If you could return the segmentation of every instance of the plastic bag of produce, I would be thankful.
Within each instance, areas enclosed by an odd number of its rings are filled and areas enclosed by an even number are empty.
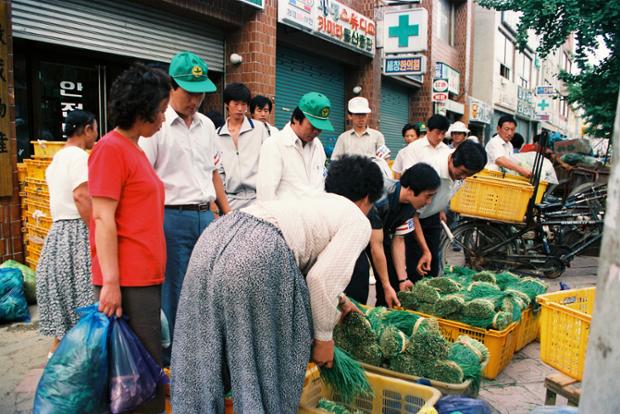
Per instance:
[[[80,320],[63,338],[56,351],[48,362],[38,385],[34,401],[33,414],[56,413],[60,414],[79,413],[103,413],[108,412],[108,404],[107,383],[109,362],[108,355],[108,335],[110,320],[106,315],[98,311],[98,304],[77,308]]]
[[[453,395],[449,395],[442,398],[436,403],[435,407],[439,414],[453,414],[457,413],[464,414],[492,414],[491,408],[489,406],[487,402],[477,399]]]
[[[110,410],[113,414],[132,411],[142,404],[154,398],[157,385],[167,383],[167,377],[128,325],[124,318],[112,320],[110,332]]]
[[[0,323],[11,322],[30,322],[30,315],[23,288],[23,278],[20,270],[11,268],[2,268],[0,271]]]
[[[28,304],[32,304],[36,303],[36,273],[31,269],[27,266],[14,260],[8,260],[0,265],[0,268],[12,268],[19,269],[22,273],[24,284],[24,293]]]

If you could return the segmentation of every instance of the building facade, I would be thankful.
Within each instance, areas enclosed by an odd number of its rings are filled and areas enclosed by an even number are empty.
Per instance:
[[[320,136],[329,153],[338,135],[348,128],[346,102],[358,94],[369,99],[372,110],[370,126],[381,130],[394,156],[405,145],[400,132],[405,123],[424,121],[433,113],[444,113],[452,120],[468,120],[473,73],[473,0],[420,0],[387,7],[382,0],[103,0],[94,1],[82,0],[0,0],[5,9],[4,31],[9,49],[6,61],[10,124],[8,132],[7,167],[1,171],[10,188],[0,199],[0,260],[11,258],[23,261],[23,250],[17,163],[32,156],[32,140],[62,140],[63,120],[72,109],[84,109],[97,114],[101,136],[110,129],[106,106],[109,88],[118,74],[135,61],[166,68],[170,58],[179,51],[192,50],[208,63],[210,77],[217,86],[217,92],[206,96],[202,111],[223,111],[222,90],[227,83],[243,82],[256,94],[266,95],[273,100],[272,122],[279,128],[284,126],[301,96],[312,89],[330,97],[335,131]],[[436,102],[433,84],[437,78],[449,85]],[[397,43],[388,53],[385,48],[389,42]],[[233,54],[241,56],[241,62],[230,58]]]
[[[517,121],[517,130],[524,138],[526,142],[532,142],[534,135],[544,130],[558,133],[573,138],[579,135],[579,119],[565,99],[566,93],[565,85],[556,78],[561,70],[572,71],[573,39],[569,38],[564,44],[544,59],[540,59],[536,54],[538,43],[535,36],[530,35],[524,52],[518,51],[515,39],[519,16],[513,12],[500,12],[483,8],[476,4],[474,8],[474,16],[476,23],[474,31],[473,76],[473,85],[471,101],[477,105],[470,105],[470,111],[478,110],[475,117],[470,114],[474,132],[483,135],[486,142],[494,134],[498,119],[503,115],[508,114],[514,116]]]

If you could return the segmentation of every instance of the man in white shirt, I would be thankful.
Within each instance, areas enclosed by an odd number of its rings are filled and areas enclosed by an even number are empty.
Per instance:
[[[228,117],[224,125],[217,129],[217,136],[216,143],[219,150],[219,155],[217,164],[218,170],[223,181],[226,194],[231,209],[236,210],[250,205],[256,200],[256,180],[259,158],[262,144],[269,136],[269,131],[265,124],[260,121],[247,118],[246,114],[251,94],[246,85],[239,83],[234,83],[224,87],[224,101]]]
[[[164,226],[167,248],[166,275],[162,290],[162,308],[169,322],[171,340],[173,336],[178,301],[190,256],[194,246],[202,232],[214,218],[210,208],[212,202],[216,202],[224,215],[230,211],[222,182],[214,163],[217,151],[215,142],[216,134],[212,121],[198,111],[207,92],[213,92],[217,89],[207,76],[208,66],[202,59],[190,52],[181,52],[172,58],[169,70],[173,89],[170,95],[170,102],[165,114],[165,121],[160,130],[150,138],[140,138],[139,143],[158,175],[165,185],[165,209]],[[170,346],[164,353],[164,366],[170,365]]]
[[[371,110],[367,99],[362,97],[355,97],[348,101],[348,119],[351,121],[353,128],[342,133],[338,138],[331,156],[331,160],[335,160],[345,155],[360,155],[370,157],[376,156],[381,147],[385,145],[385,139],[382,133],[374,129],[368,127],[368,121]]]
[[[419,162],[424,162],[441,153],[448,153],[452,151],[443,141],[446,132],[449,128],[449,122],[446,117],[436,114],[431,117],[427,123],[428,132],[425,136],[412,142],[398,153],[397,157],[392,167],[396,179],[398,179],[406,169]]]
[[[499,170],[499,167],[512,170],[528,178],[531,176],[531,171],[521,166],[513,160],[510,159],[514,151],[511,141],[515,133],[517,124],[515,119],[509,115],[504,115],[499,118],[497,129],[497,133],[487,144],[485,148],[488,156],[488,163],[486,168]]]
[[[414,282],[427,275],[437,276],[441,269],[439,246],[441,237],[441,221],[447,221],[445,212],[449,205],[451,199],[458,189],[458,182],[482,170],[487,162],[486,152],[481,145],[470,140],[465,140],[452,152],[445,152],[437,154],[432,158],[424,161],[433,167],[439,173],[441,184],[431,204],[419,210],[414,221],[416,235],[414,244],[412,238],[407,246],[407,272],[409,279]]]
[[[328,98],[322,94],[315,92],[310,92],[301,97],[298,105],[293,112],[290,122],[278,133],[268,138],[262,146],[259,163],[257,179],[257,201],[263,201],[286,197],[301,197],[323,192],[326,172],[325,164],[326,158],[323,147],[318,137],[322,130],[333,131],[333,127],[328,118],[330,113],[331,104]]]

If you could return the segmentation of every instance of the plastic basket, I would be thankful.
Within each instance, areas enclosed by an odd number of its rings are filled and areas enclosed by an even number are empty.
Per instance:
[[[39,199],[26,198],[26,209],[28,216],[37,217],[35,216],[46,217],[51,218],[50,207],[49,202],[45,202]]]
[[[25,260],[26,262],[26,263],[30,269],[36,272],[37,267],[38,263],[38,257],[35,258],[31,256],[27,255],[26,256]]]
[[[37,195],[42,198],[49,200],[49,190],[46,182],[43,178],[43,180],[28,177],[25,181],[25,186],[24,190],[28,196],[32,195]]]
[[[484,378],[493,379],[510,363],[514,354],[517,341],[516,329],[519,323],[513,323],[505,329],[501,331],[484,329],[422,313],[408,310],[411,312],[424,317],[437,319],[442,334],[448,341],[453,342],[461,335],[466,335],[481,342],[488,348],[489,354],[489,360],[483,372]]]
[[[529,179],[519,175],[512,174],[508,174],[498,171],[488,169],[484,169],[475,175],[477,176],[488,177],[500,178],[506,180],[511,180],[518,183],[523,184],[530,184]],[[539,184],[539,189],[536,196],[535,205],[541,203],[544,195],[548,187],[548,182],[540,181]]]
[[[539,295],[536,300],[542,305],[541,316],[541,360],[565,374],[578,380],[582,379],[592,316],[596,295],[596,287],[568,290]]]
[[[437,389],[444,395],[462,395],[476,398],[479,393],[479,388],[474,386],[471,379],[468,379],[460,384],[454,384],[437,381],[424,378],[425,380],[429,381],[432,387]],[[423,378],[392,370],[387,368],[379,367],[365,363],[361,363],[365,370],[369,372],[410,382],[416,383]]]
[[[529,200],[533,193],[533,188],[529,183],[525,183],[493,177],[479,176],[468,177],[452,199],[450,205],[451,210],[464,216],[483,218],[500,221],[519,223],[523,221]]]
[[[24,239],[29,243],[43,244],[47,236],[48,230],[31,223],[27,223],[25,228],[21,229],[26,233]]]
[[[45,160],[29,159],[25,159],[24,163],[26,166],[27,178],[31,178],[44,181],[45,179],[45,171],[49,165],[49,161]]]
[[[516,329],[516,343],[515,352],[519,351],[532,342],[533,342],[538,338],[540,331],[540,316],[541,314],[540,309],[532,309],[532,307],[528,307],[527,309],[523,310],[521,318]]]
[[[374,397],[367,397],[359,398],[351,404],[342,404],[351,410],[356,409],[368,414],[392,414],[417,413],[424,408],[431,409],[441,396],[440,392],[434,388],[380,375],[375,373],[367,372],[369,382],[374,392]],[[321,398],[326,398],[341,403],[336,395],[332,395],[320,378],[318,367],[313,365],[307,370],[298,413],[309,414],[320,414],[325,412],[315,407]]]
[[[27,171],[25,163],[17,163],[18,182],[22,184],[25,180],[27,176]]]
[[[35,141],[31,141],[34,147],[34,158],[53,158],[53,156],[65,146],[65,141],[55,141],[37,140]]]

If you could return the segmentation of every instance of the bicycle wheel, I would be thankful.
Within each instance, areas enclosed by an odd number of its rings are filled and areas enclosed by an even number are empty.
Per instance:
[[[509,243],[486,254],[482,254],[483,251],[493,246],[497,246],[509,237],[509,232],[497,229],[503,225],[492,224],[487,222],[471,222],[459,223],[452,231],[455,239],[468,248],[466,249],[461,248],[457,251],[458,244],[450,242],[446,234],[442,235],[442,240],[440,246],[440,251],[442,255],[442,262],[446,265],[466,266],[476,269],[486,269],[497,270],[505,268],[506,264],[498,264],[493,262],[493,257],[500,258],[504,258],[518,249],[514,241]]]

